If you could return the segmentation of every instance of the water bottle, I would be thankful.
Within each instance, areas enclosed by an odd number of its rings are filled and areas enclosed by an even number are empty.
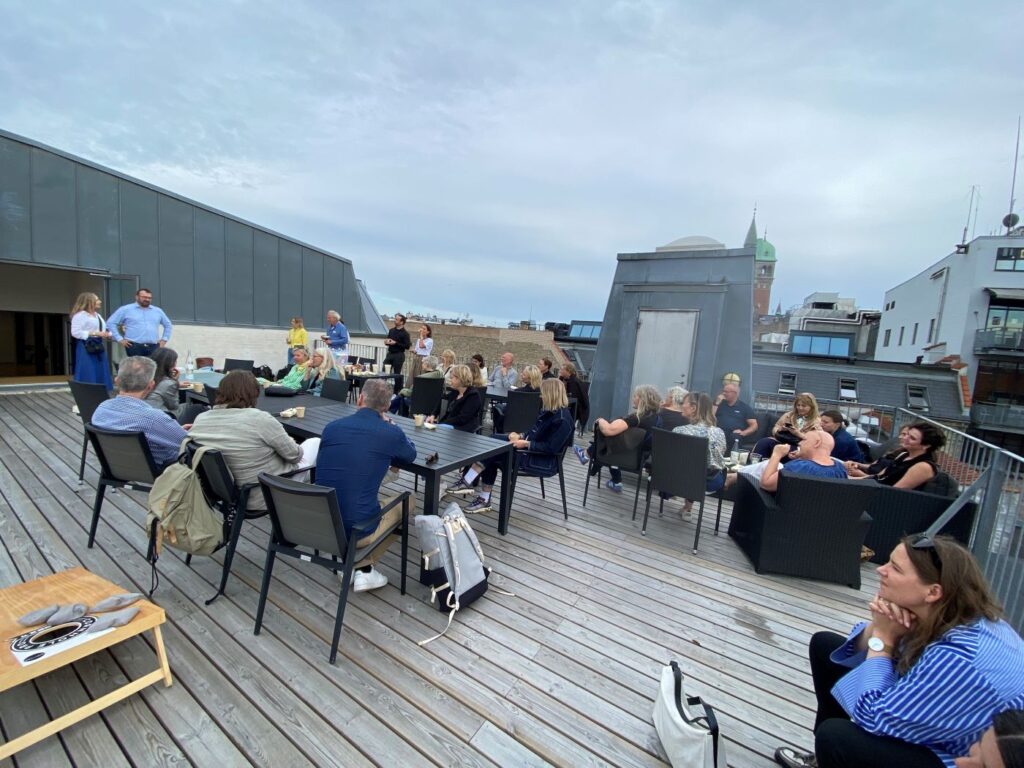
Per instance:
[[[740,463],[739,462],[740,456],[740,441],[738,437],[734,441],[732,448],[731,457],[732,461],[736,464]]]
[[[186,373],[185,380],[189,382],[193,381],[193,376],[195,368],[194,364],[194,360],[191,354],[190,350],[188,350],[186,360],[185,369]]]

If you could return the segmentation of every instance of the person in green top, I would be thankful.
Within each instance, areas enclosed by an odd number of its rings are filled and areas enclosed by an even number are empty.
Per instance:
[[[294,364],[285,377],[275,384],[297,390],[303,387],[310,356],[307,348],[303,346],[292,349]]]

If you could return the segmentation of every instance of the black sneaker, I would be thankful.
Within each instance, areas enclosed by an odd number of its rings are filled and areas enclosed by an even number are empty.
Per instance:
[[[802,753],[791,747],[780,747],[775,751],[774,758],[779,764],[788,768],[817,768],[817,760],[814,753]]]

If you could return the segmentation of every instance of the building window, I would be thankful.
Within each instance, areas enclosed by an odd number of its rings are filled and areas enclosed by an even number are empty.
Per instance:
[[[929,326],[927,341],[930,345],[933,341],[936,319],[932,318],[930,321]]]
[[[796,383],[797,375],[794,373],[788,373],[784,372],[780,374],[778,394],[785,395],[796,395]]]
[[[1014,247],[997,248],[995,267],[995,271],[1024,271],[1024,248]]]
[[[913,327],[911,345],[916,345],[916,343],[918,332],[918,327],[919,323],[915,322]]]
[[[886,329],[884,333],[883,347],[887,347],[890,345],[891,333],[891,329]]]
[[[800,332],[796,332],[790,335],[790,351],[795,354],[802,354],[831,357],[840,357],[847,358],[851,356],[852,335],[836,336],[817,335]]]
[[[927,393],[927,387],[918,385],[907,384],[907,398],[908,408],[927,412],[929,409],[929,403]]]
[[[903,344],[905,327],[901,325],[899,333],[898,346],[902,346]]]
[[[857,380],[848,378],[839,378],[839,400],[856,402],[858,398],[857,391]]]

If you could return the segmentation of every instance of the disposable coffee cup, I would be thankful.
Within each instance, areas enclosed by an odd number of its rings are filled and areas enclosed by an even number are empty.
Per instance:
[[[202,392],[204,388],[203,384],[199,382],[193,382],[191,386],[194,391],[198,392]]]
[[[378,372],[378,368],[377,364],[371,364],[370,367],[370,372],[372,373],[376,373]]]
[[[424,425],[425,418],[424,414],[414,414],[414,422],[416,427],[420,427]]]
[[[299,418],[304,418],[306,408],[303,406],[296,406],[294,410],[295,410],[295,415]]]

